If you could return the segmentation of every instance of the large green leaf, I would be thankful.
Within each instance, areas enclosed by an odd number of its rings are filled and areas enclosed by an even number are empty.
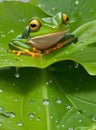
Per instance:
[[[92,9],[93,11],[95,10],[94,5],[87,1],[85,1],[83,6],[81,6],[82,2],[82,0],[78,4],[77,6],[75,2],[74,3],[69,1],[67,4],[66,8],[65,6],[66,4],[66,0],[65,0],[64,9],[63,11],[63,6],[61,6],[60,10],[59,10],[59,6],[63,3],[60,1],[57,9],[57,4],[54,4],[54,1],[52,1],[56,10],[57,11],[54,10],[55,13],[59,11],[68,12],[70,18],[70,27],[72,32],[75,28],[76,29],[73,33],[78,37],[78,43],[74,44],[71,44],[55,51],[48,55],[42,55],[41,57],[37,58],[33,58],[29,56],[22,56],[18,57],[14,54],[12,54],[12,53],[8,47],[8,45],[9,41],[19,34],[22,33],[23,30],[27,24],[29,19],[33,16],[47,17],[48,15],[43,12],[43,11],[39,9],[45,7],[44,8],[45,11],[46,3],[48,5],[48,2],[51,4],[49,1],[43,2],[45,1],[40,1],[42,6],[42,4],[45,4],[43,7],[39,4],[40,8],[37,7],[28,3],[14,2],[4,2],[0,3],[0,20],[1,18],[0,24],[1,22],[0,31],[0,42],[1,46],[0,53],[0,67],[13,66],[19,66],[23,67],[27,66],[32,67],[45,68],[54,63],[60,61],[69,59],[77,62],[84,66],[87,71],[91,74],[93,75],[96,74],[96,67],[95,69],[96,60],[95,56],[96,54],[95,52],[96,48],[94,43],[94,47],[92,47],[94,42],[96,42],[95,37],[96,31],[96,21],[94,20],[88,23],[85,23],[93,19],[95,19],[95,15],[93,15]],[[90,12],[82,11],[84,7],[85,3],[88,4],[88,8],[90,3],[91,4],[90,9],[91,11],[91,15],[90,16]],[[73,10],[74,17],[77,20],[74,22],[72,22],[72,18],[73,16],[70,16],[69,12],[73,12],[70,10]],[[79,16],[74,13],[78,12],[80,13],[81,10],[81,18],[77,17]],[[90,46],[87,46],[87,43],[88,45],[90,41]],[[73,6],[70,5],[73,3]],[[81,26],[78,28],[76,27]],[[48,8],[50,6],[46,7]],[[75,8],[76,5],[76,9],[73,8]],[[7,21],[7,26],[6,24]]]
[[[0,70],[0,130],[34,130],[42,130],[40,129],[47,130],[64,130],[62,129],[68,130],[72,129],[77,130],[88,130],[88,127],[93,127],[96,120],[96,93],[95,81],[96,77],[92,77],[87,74],[82,67],[74,68],[74,67],[70,61],[71,67],[71,69],[65,61],[65,65],[68,66],[64,72],[60,72],[52,71],[54,72],[48,71],[54,66],[50,66],[51,68],[42,70],[38,69],[28,68],[21,68],[18,73],[15,69],[16,68],[12,68],[4,69]],[[90,125],[93,124],[93,126]],[[91,89],[90,87],[91,84]]]
[[[85,70],[78,63],[84,66],[87,71],[92,75],[96,74],[96,66],[95,68],[96,60],[95,56],[96,44],[96,25],[95,14],[95,1],[83,0],[76,1],[62,0],[59,1],[54,4],[54,0],[50,1],[39,1],[32,0],[41,8],[45,11],[49,9],[48,14],[52,15],[59,11],[68,12],[70,18],[70,22],[71,32],[78,36],[78,43],[67,46],[48,55],[45,55],[39,58],[34,58],[27,56],[22,56],[18,57],[10,52],[8,46],[8,42],[22,31],[27,24],[27,22],[31,17],[36,15],[42,17],[46,17],[48,16],[37,7],[28,3],[14,2],[4,2],[0,3],[0,46],[1,44],[0,53],[0,67],[15,66],[20,67],[18,66],[25,67],[23,66],[34,67],[42,68],[44,69],[28,68],[23,68],[18,70],[14,68],[10,68],[0,69],[0,130],[63,130],[95,130],[96,128],[96,81],[96,76],[89,76]],[[63,61],[67,59],[78,62],[76,63],[69,61]],[[51,11],[51,7],[53,7],[53,4],[57,7]],[[77,12],[78,10],[83,13],[79,15]],[[62,1],[66,1],[63,7]],[[43,6],[47,4],[46,8]],[[88,9],[90,9],[88,14]],[[62,60],[63,62],[58,62]],[[82,26],[80,25],[85,24]]]

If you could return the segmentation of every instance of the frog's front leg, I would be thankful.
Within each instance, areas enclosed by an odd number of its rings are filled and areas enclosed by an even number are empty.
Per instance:
[[[15,40],[14,40],[9,43],[9,47],[11,48],[13,53],[14,53],[18,56],[20,56],[22,54],[26,54],[31,56],[34,57],[40,56],[41,51],[40,53],[40,51],[35,51],[38,50],[34,48],[26,43],[22,42],[22,39],[18,39],[20,40],[17,39]],[[24,42],[24,39],[23,40]]]

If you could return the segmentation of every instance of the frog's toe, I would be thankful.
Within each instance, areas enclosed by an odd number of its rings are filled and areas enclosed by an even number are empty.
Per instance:
[[[21,51],[13,50],[12,52],[16,54],[18,56],[19,56],[23,53]]]
[[[22,50],[24,51],[16,50],[12,50],[13,54],[14,53],[18,56],[23,55],[21,54],[25,55],[28,55],[34,57],[40,57],[41,56],[41,52],[34,52],[27,49]]]
[[[25,51],[27,55],[29,55],[33,57],[37,57],[41,56],[41,52],[33,52],[29,50],[26,49]]]

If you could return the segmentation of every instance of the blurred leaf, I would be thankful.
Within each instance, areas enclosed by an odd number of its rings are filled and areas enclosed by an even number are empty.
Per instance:
[[[83,130],[81,129],[87,130],[88,127],[91,127],[91,124],[95,123],[96,119],[96,87],[95,83],[96,77],[92,77],[87,74],[82,67],[78,67],[78,68],[71,67],[68,71],[60,72],[59,73],[55,71],[52,72],[46,69],[46,70],[35,69],[31,68],[23,68],[18,71],[18,72],[13,68],[4,69],[0,70],[0,130],[27,130],[39,130],[44,129],[57,130],[55,129],[61,130],[66,129]],[[65,64],[66,66],[66,61]],[[86,88],[87,85],[87,90]]]

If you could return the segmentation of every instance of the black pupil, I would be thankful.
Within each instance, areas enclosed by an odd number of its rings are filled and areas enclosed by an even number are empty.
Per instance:
[[[68,21],[69,20],[68,16],[66,20]]]
[[[34,27],[38,26],[36,24],[32,23],[30,26],[34,28]]]

